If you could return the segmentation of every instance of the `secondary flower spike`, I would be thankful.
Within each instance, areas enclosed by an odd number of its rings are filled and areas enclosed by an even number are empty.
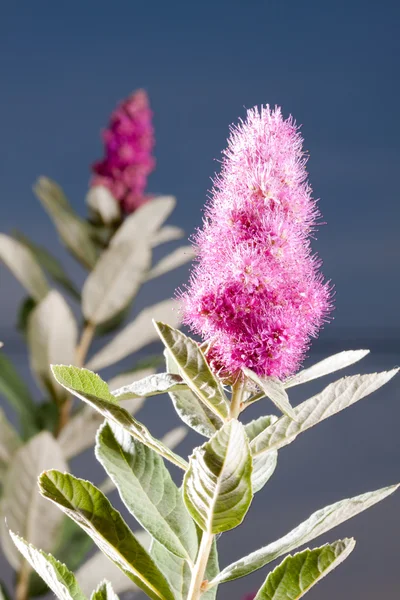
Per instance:
[[[92,166],[94,175],[91,181],[91,186],[101,185],[107,187],[118,202],[125,213],[131,213],[150,198],[145,193],[148,175],[154,170],[155,162],[152,152],[154,145],[154,131],[152,123],[152,115],[147,94],[144,90],[138,90],[118,106],[111,116],[109,127],[104,131],[103,136],[105,147],[105,158]]]
[[[194,239],[198,255],[188,288],[181,296],[184,321],[209,344],[208,357],[213,367],[224,376],[235,376],[242,367],[248,367],[261,376],[275,376],[282,379],[295,372],[303,360],[312,336],[316,336],[331,309],[331,288],[319,272],[320,262],[311,252],[310,237],[319,216],[307,179],[305,166],[307,158],[302,148],[303,140],[293,119],[284,120],[280,108],[272,109],[268,106],[249,110],[245,121],[232,128],[227,148],[223,154],[221,172],[215,179],[211,198],[206,208],[203,229],[197,232]]]

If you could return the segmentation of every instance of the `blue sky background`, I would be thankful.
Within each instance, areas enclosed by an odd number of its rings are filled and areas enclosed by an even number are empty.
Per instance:
[[[171,221],[191,233],[201,222],[201,210],[231,123],[244,116],[246,108],[265,103],[282,105],[284,114],[292,114],[303,127],[306,148],[310,151],[309,172],[325,222],[314,245],[324,262],[324,272],[336,286],[336,316],[314,347],[322,352],[333,338],[348,348],[356,338],[367,338],[379,351],[390,346],[391,354],[382,354],[369,366],[382,369],[399,362],[400,317],[399,304],[399,201],[398,178],[400,159],[399,2],[363,2],[355,0],[324,2],[205,0],[201,2],[121,1],[73,2],[5,2],[0,3],[0,176],[1,188],[0,219],[3,232],[17,227],[64,257],[50,224],[30,190],[36,177],[45,174],[60,182],[75,208],[83,215],[90,164],[102,155],[100,132],[117,102],[139,86],[148,90],[155,115],[157,168],[150,180],[149,191],[176,195],[179,204]],[[366,415],[363,426],[338,425],[340,449],[333,429],[327,431],[333,468],[329,475],[318,475],[324,496],[321,506],[346,495],[398,480],[400,454],[394,415],[400,416],[393,386],[383,413],[379,407]],[[377,521],[366,517],[359,527],[361,534],[368,529],[356,567],[320,586],[325,600],[338,597],[372,599],[398,597],[400,578],[388,554],[399,555],[399,533],[389,540],[399,512],[392,500],[392,512],[376,508]],[[24,295],[17,282],[0,266],[1,309],[0,336],[17,350],[23,346],[12,334],[16,303]],[[271,498],[279,521],[279,507],[292,507],[297,494],[281,499],[293,476],[299,498],[299,520],[321,504],[310,501],[317,482],[310,475],[303,481],[287,472],[287,479]],[[186,277],[185,269],[149,287],[141,303],[169,295]],[[304,461],[320,469],[318,449],[325,439],[322,433],[304,452]],[[80,280],[83,275],[69,258],[64,262]],[[345,590],[339,585],[354,582],[360,587]],[[258,537],[257,521],[252,521],[252,537]],[[242,543],[254,549],[253,538]],[[236,595],[231,586],[225,598]],[[375,552],[366,545],[377,543]]]

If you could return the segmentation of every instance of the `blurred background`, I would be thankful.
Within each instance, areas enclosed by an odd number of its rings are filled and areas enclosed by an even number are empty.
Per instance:
[[[384,370],[400,363],[399,193],[398,189],[400,121],[397,113],[400,102],[399,63],[399,3],[385,0],[379,3],[350,0],[331,3],[256,0],[185,2],[178,1],[54,3],[44,0],[33,3],[0,3],[0,133],[1,231],[8,232],[17,227],[61,257],[70,274],[82,283],[84,272],[60,249],[54,229],[32,193],[31,187],[38,175],[47,175],[61,184],[75,209],[84,216],[90,165],[102,156],[100,133],[116,103],[138,87],[147,89],[154,114],[157,166],[148,186],[150,192],[176,195],[179,203],[171,221],[190,234],[201,224],[203,206],[231,123],[244,116],[246,108],[265,103],[281,105],[286,116],[292,114],[300,124],[310,156],[309,169],[311,182],[326,224],[319,229],[314,245],[324,262],[324,273],[336,286],[334,320],[313,344],[307,364],[342,349],[371,348],[371,355],[348,372]],[[220,561],[222,566],[287,532],[315,510],[340,499],[400,481],[399,407],[399,378],[358,405],[320,425],[280,452],[279,467],[270,483],[256,498],[244,526],[225,535],[220,542]],[[398,494],[327,535],[326,541],[354,535],[359,543],[349,560],[307,596],[311,600],[398,598],[400,590],[398,559],[400,552],[400,502]],[[13,329],[23,290],[10,274],[0,265],[0,338],[22,373],[29,377],[23,342]],[[186,266],[145,286],[133,310],[174,294],[174,289],[188,279]],[[159,397],[147,402],[140,417],[157,434],[177,423],[167,397]],[[266,575],[266,568],[251,577],[227,584],[220,589],[220,599],[237,599],[256,589]],[[91,450],[71,467],[75,475],[103,478]],[[294,403],[321,389],[328,380],[293,394]],[[201,439],[192,432],[178,450],[185,454]],[[0,556],[0,576],[10,584],[11,570]],[[261,409],[257,405],[249,417],[256,417]]]

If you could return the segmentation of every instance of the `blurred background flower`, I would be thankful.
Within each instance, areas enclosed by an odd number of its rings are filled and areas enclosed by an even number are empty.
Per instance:
[[[108,128],[104,131],[103,136],[105,151],[105,158],[95,163],[92,168],[94,174],[91,181],[91,186],[103,186],[108,188],[125,213],[131,213],[150,198],[145,192],[148,177],[155,167],[155,160],[151,153],[154,147],[154,131],[152,123],[152,112],[150,108],[148,96],[144,90],[138,90],[121,103],[112,114]]]

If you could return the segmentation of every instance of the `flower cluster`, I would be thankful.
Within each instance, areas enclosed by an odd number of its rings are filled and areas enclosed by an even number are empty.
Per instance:
[[[232,376],[245,366],[260,375],[284,378],[298,369],[308,347],[311,336],[315,336],[331,309],[331,290],[318,271],[321,263],[311,254],[310,237],[319,215],[307,180],[306,165],[307,157],[302,149],[302,139],[292,117],[284,121],[280,109],[267,107],[247,111],[247,120],[232,128],[228,146],[224,153],[220,175],[216,177],[211,199],[206,209],[203,229],[197,232],[194,240],[198,253],[198,262],[193,271],[189,286],[181,296],[184,321],[209,344],[208,356],[214,369],[226,376]]]
[[[120,204],[123,211],[127,213],[132,212],[150,198],[144,194],[149,174],[154,170],[155,162],[152,152],[154,145],[154,133],[152,123],[152,112],[149,106],[148,96],[144,90],[138,90],[118,106],[116,110],[112,113],[109,126],[103,134],[105,146],[105,158],[91,166],[94,173],[90,186],[102,185],[109,189],[113,196]]]

